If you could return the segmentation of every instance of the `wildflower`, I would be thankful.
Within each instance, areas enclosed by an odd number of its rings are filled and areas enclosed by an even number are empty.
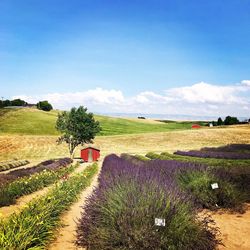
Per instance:
[[[0,213],[0,217],[4,216],[2,215],[4,214]]]

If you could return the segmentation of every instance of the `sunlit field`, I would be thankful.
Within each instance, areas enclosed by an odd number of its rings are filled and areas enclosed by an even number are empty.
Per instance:
[[[202,147],[226,145],[232,143],[250,143],[250,125],[242,125],[223,128],[210,128],[193,130],[175,131],[156,133],[135,134],[129,135],[105,136],[97,136],[94,143],[101,148],[101,155],[104,156],[111,153],[119,154],[124,152],[137,154],[150,152],[148,151],[160,152],[164,151],[173,152],[177,150],[181,150],[198,149]],[[68,156],[68,150],[66,144],[58,145],[56,144],[57,136],[39,136],[25,135],[21,136],[17,135],[0,135],[0,161],[16,159],[39,160]],[[79,158],[79,148],[75,151],[75,156]]]

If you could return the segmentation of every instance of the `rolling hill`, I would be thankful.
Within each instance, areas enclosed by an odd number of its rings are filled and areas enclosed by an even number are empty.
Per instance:
[[[59,111],[55,110],[48,112],[30,108],[20,108],[16,109],[0,109],[0,134],[38,135],[59,135],[55,128],[55,124],[57,117]],[[190,129],[191,125],[191,122],[175,122],[171,121],[166,123],[156,121],[148,120],[144,120],[125,118],[117,118],[105,116],[95,115],[95,119],[99,121],[101,125],[102,129],[99,135],[112,135],[131,134],[153,132],[163,132],[173,130],[177,130]]]

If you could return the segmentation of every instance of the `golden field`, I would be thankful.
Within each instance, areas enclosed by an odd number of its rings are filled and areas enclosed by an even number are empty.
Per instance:
[[[94,143],[100,147],[102,156],[112,153],[116,153],[119,154],[124,152],[129,153],[137,153],[143,154],[149,152],[149,151],[160,152],[164,151],[173,152],[177,150],[198,149],[206,146],[218,146],[233,143],[250,143],[250,125],[237,125],[239,126],[234,126],[218,128],[207,128],[192,130],[175,131],[151,133],[110,136],[97,136]],[[56,141],[58,136],[15,135],[0,135],[0,161],[15,159],[26,159],[31,161],[36,160],[42,160],[59,157],[68,156],[67,144],[57,145]],[[75,153],[75,157],[79,157],[79,151],[80,147],[79,146]]]

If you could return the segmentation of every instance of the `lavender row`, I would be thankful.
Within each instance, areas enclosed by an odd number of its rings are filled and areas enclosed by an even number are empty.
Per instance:
[[[210,151],[227,152],[235,152],[242,151],[240,152],[245,151],[250,151],[250,144],[229,144],[229,145],[217,147],[205,147],[200,150],[203,151]]]
[[[210,151],[200,151],[196,150],[186,151],[179,151],[179,150],[174,153],[174,154],[178,155],[196,157],[204,158],[208,158],[227,159],[237,159],[241,160],[246,159],[250,159],[250,153],[234,152],[228,152]]]
[[[83,247],[87,246],[89,250],[96,249],[208,249],[214,249],[217,243],[215,238],[216,232],[209,228],[207,224],[207,218],[197,221],[195,211],[193,204],[192,196],[186,192],[179,186],[177,176],[190,172],[202,172],[207,171],[207,167],[200,164],[172,161],[153,160],[137,165],[130,162],[115,155],[111,155],[105,158],[99,178],[99,185],[88,199],[84,208],[84,212],[78,225],[77,234],[77,245]],[[160,227],[154,224],[156,218],[164,218],[165,227]]]
[[[15,170],[12,171],[6,174],[0,174],[0,186],[3,186],[14,181],[18,178],[26,177],[32,175],[36,173],[39,173],[46,169],[47,170],[55,171],[72,163],[72,160],[69,158],[60,158],[62,159],[54,160],[49,160],[42,162],[35,166],[30,168],[26,168]]]

